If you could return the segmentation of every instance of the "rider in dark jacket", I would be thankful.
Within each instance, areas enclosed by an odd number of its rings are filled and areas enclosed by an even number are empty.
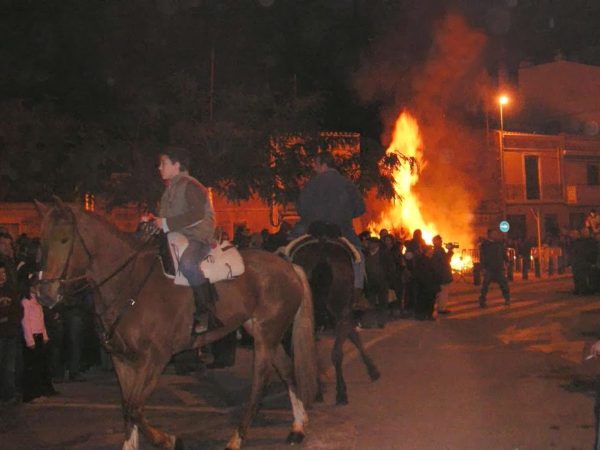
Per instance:
[[[329,153],[323,152],[316,155],[313,161],[313,168],[316,174],[304,187],[301,192],[296,207],[300,216],[300,220],[290,234],[291,238],[305,234],[312,223],[321,222],[335,225],[340,228],[341,234],[360,251],[361,242],[354,230],[352,220],[365,213],[365,204],[360,192],[353,182],[339,173],[333,166],[333,156]],[[360,263],[354,263],[354,280],[355,288],[362,289],[364,282],[365,263],[362,257]]]
[[[337,225],[340,229],[343,236],[359,248],[361,243],[353,228],[352,220],[365,213],[365,204],[361,193],[351,180],[345,177],[333,167],[333,159],[330,153],[320,153],[314,158],[313,167],[316,174],[304,187],[301,192],[296,206],[301,219],[296,226],[293,234],[300,235],[306,232],[311,223],[319,221]]]

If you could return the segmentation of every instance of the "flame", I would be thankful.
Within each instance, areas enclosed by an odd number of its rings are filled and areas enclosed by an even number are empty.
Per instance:
[[[421,203],[417,196],[412,190],[419,179],[419,172],[426,168],[427,162],[423,155],[423,142],[416,119],[406,111],[403,111],[396,121],[391,142],[386,151],[386,155],[399,154],[414,158],[418,165],[419,171],[413,170],[406,164],[401,165],[393,174],[395,191],[402,199],[398,202],[393,202],[388,209],[382,212],[378,220],[370,222],[368,226],[368,230],[379,230],[383,228],[394,231],[406,230],[412,232],[417,229],[421,229],[423,239],[430,245],[434,236],[440,233],[436,224],[426,221],[421,212]],[[461,272],[472,267],[473,263],[470,255],[465,251],[456,250],[451,262],[452,269]]]

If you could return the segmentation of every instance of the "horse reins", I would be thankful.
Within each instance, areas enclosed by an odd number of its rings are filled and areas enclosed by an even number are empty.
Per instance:
[[[39,283],[46,284],[54,282],[59,282],[61,286],[84,280],[88,281],[86,284],[74,291],[68,292],[72,295],[79,293],[90,287],[99,288],[123,270],[133,261],[137,258],[151,240],[149,239],[145,241],[119,266],[98,283],[90,284],[87,275],[82,275],[77,277],[65,278],[74,249],[75,245],[75,239],[72,240],[66,262],[60,277],[47,279],[43,279],[42,276],[43,271],[40,271]],[[89,261],[88,267],[91,264],[93,256],[81,234],[76,220],[73,217],[73,222],[74,234],[78,237]]]
[[[39,283],[46,284],[54,282],[59,282],[61,286],[83,280],[87,280],[85,284],[77,289],[68,293],[74,295],[87,289],[91,288],[101,296],[99,288],[121,272],[130,264],[135,260],[151,241],[151,239],[146,240],[119,266],[97,283],[91,282],[85,274],[77,277],[65,278],[75,246],[75,235],[79,240],[88,258],[89,262],[88,266],[92,264],[93,255],[86,244],[84,239],[80,232],[77,222],[73,216],[73,225],[74,235],[64,267],[60,277],[47,279],[42,278],[43,271],[40,271]],[[110,307],[105,307],[103,311],[99,312],[93,311],[96,316],[96,320],[103,329],[101,333],[103,343],[107,348],[125,312],[136,303],[135,298],[139,295],[153,271],[156,261],[154,261],[137,290],[136,295],[129,298],[126,304],[121,307],[115,320],[107,331],[102,321],[102,317]]]

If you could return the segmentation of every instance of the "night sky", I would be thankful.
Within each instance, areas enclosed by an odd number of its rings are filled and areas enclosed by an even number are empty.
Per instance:
[[[596,30],[600,17],[600,2],[592,0],[454,0],[342,0],[318,1],[280,0],[210,1],[206,0],[56,1],[4,1],[1,27],[5,44],[0,49],[6,69],[0,76],[2,168],[0,172],[0,192],[3,200],[26,199],[52,191],[71,197],[88,190],[96,192],[110,191],[115,203],[145,194],[154,169],[147,162],[160,146],[169,143],[189,146],[211,169],[199,169],[197,175],[213,185],[225,186],[234,197],[243,197],[253,190],[268,196],[268,140],[275,133],[334,130],[359,132],[374,148],[384,144],[392,120],[405,106],[427,114],[428,104],[442,102],[463,126],[480,127],[487,102],[500,78],[514,83],[520,62],[543,63],[560,57],[588,64],[600,64],[600,39]],[[143,182],[116,187],[108,181],[113,173],[138,173]],[[454,86],[456,97],[438,88],[442,82]],[[456,64],[456,69],[446,80],[442,69]],[[34,180],[25,187],[19,181],[26,176]],[[231,167],[230,160],[238,161],[240,167]]]

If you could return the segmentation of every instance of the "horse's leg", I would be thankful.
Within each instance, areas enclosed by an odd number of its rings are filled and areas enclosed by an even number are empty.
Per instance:
[[[259,326],[253,326],[254,343],[254,352],[253,377],[250,398],[245,408],[240,424],[229,441],[227,446],[227,450],[237,450],[241,449],[242,441],[246,438],[246,433],[256,413],[260,399],[262,395],[264,387],[270,375],[272,367],[272,357],[273,349],[266,345],[263,333]]]
[[[149,441],[155,446],[167,450],[183,448],[181,441],[177,438],[149,425],[144,415],[143,409],[146,401],[155,388],[164,364],[158,364],[157,359],[166,362],[166,358],[153,358],[148,355],[138,355],[136,362],[131,365],[117,358],[113,358],[114,366],[121,388],[124,418],[127,438],[123,446],[123,450],[138,450],[138,428]]]
[[[358,350],[362,360],[366,367],[371,381],[375,381],[380,378],[380,373],[379,371],[371,359],[367,354],[363,346],[362,340],[359,334],[354,327],[351,327],[349,335],[349,338]]]
[[[343,317],[336,323],[335,330],[335,340],[331,355],[332,362],[334,366],[336,374],[336,405],[344,405],[348,404],[347,389],[343,374],[343,345],[353,327],[353,324],[349,317]]]
[[[275,351],[274,364],[278,374],[288,388],[288,392],[293,412],[294,420],[291,431],[287,438],[288,444],[297,444],[302,442],[305,435],[304,428],[308,421],[308,416],[305,410],[303,402],[297,396],[293,365],[292,361],[285,351],[283,345],[280,344]]]

